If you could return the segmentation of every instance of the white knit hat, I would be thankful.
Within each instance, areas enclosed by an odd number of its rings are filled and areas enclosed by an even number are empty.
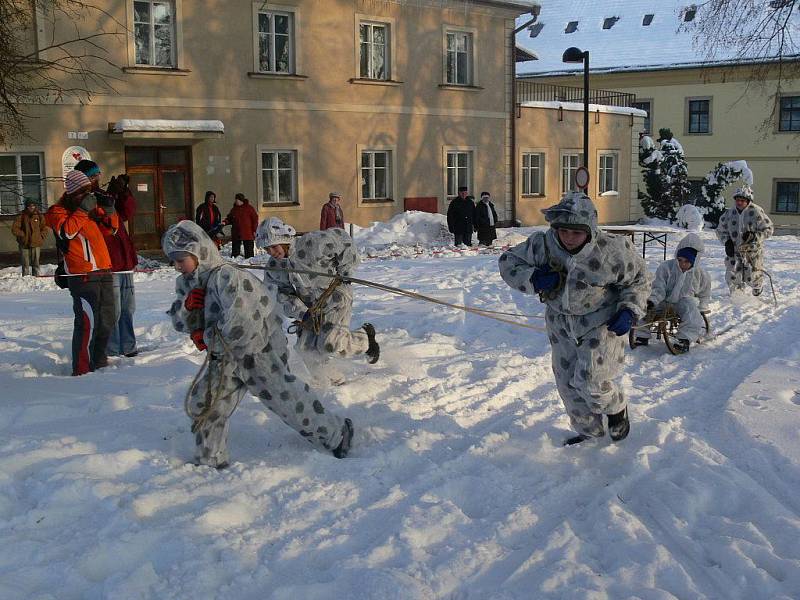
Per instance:
[[[65,184],[66,194],[72,194],[85,187],[91,187],[91,182],[85,174],[79,171],[74,170],[67,173],[64,184]]]
[[[260,248],[266,248],[280,244],[290,244],[296,235],[296,230],[291,226],[285,223],[280,219],[276,217],[270,217],[259,224],[256,235],[256,245]]]
[[[745,199],[751,202],[753,199],[753,194],[752,189],[746,185],[739,188],[737,188],[733,196],[734,199],[740,197]]]

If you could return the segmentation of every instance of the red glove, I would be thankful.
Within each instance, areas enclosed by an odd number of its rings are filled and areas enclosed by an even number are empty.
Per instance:
[[[205,330],[201,329],[198,329],[193,331],[190,335],[190,337],[199,351],[207,351],[207,346],[204,341],[203,335]]]
[[[204,288],[197,287],[192,289],[186,296],[184,304],[185,308],[190,311],[195,310],[203,310],[205,303],[205,296],[206,292]]]

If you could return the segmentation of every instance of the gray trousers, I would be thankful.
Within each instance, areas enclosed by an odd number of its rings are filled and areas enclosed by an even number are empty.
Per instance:
[[[198,463],[216,467],[229,462],[227,443],[229,420],[244,393],[248,391],[259,399],[263,404],[308,441],[325,450],[335,449],[342,440],[343,418],[326,410],[313,390],[289,371],[286,337],[279,328],[270,337],[270,342],[261,351],[246,355],[239,363],[231,355],[220,356],[210,355],[206,372],[190,393],[191,410],[196,414],[200,413],[209,402],[213,402],[213,407],[206,421],[195,433],[196,452],[195,457]]]
[[[624,363],[624,348],[628,336],[617,336],[609,331],[605,324],[587,333],[579,345],[567,333],[569,329],[565,316],[553,312],[553,319],[548,318],[546,323],[552,349],[552,366],[559,393],[574,430],[581,434],[597,437],[604,436],[603,414],[615,414],[627,407],[623,391],[618,382]]]
[[[351,289],[349,285],[339,285],[325,304],[320,334],[316,335],[312,331],[303,329],[300,334],[298,342],[298,350],[304,353],[334,354],[343,357],[349,357],[365,353],[368,348],[368,336],[364,330],[350,330],[353,298]]]
[[[733,257],[726,257],[726,281],[731,291],[738,289],[742,289],[747,285],[754,289],[761,289],[763,284],[764,249],[762,245],[758,245],[753,250],[740,252],[739,248],[736,249]]]
[[[26,248],[21,245],[19,245],[21,260],[22,276],[32,275],[36,277],[39,273],[40,259],[40,247]]]

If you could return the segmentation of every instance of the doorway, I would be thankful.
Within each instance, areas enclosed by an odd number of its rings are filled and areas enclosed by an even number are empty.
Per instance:
[[[137,201],[137,213],[128,223],[129,231],[138,247],[143,249],[158,248],[163,234],[169,226],[183,219],[191,219],[192,212],[191,199],[191,147],[162,146],[164,147],[125,147],[126,172],[130,177],[130,188]]]

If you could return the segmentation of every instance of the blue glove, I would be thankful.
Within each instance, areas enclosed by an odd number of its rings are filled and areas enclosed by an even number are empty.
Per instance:
[[[311,314],[309,309],[302,314],[301,321],[304,325],[305,324],[311,319]]]
[[[630,330],[634,321],[634,315],[630,309],[625,308],[617,312],[607,323],[609,331],[613,332],[618,336],[626,335]]]
[[[530,281],[533,286],[535,292],[539,293],[555,289],[559,285],[560,279],[560,274],[548,268],[545,269],[535,268],[531,277]]]

